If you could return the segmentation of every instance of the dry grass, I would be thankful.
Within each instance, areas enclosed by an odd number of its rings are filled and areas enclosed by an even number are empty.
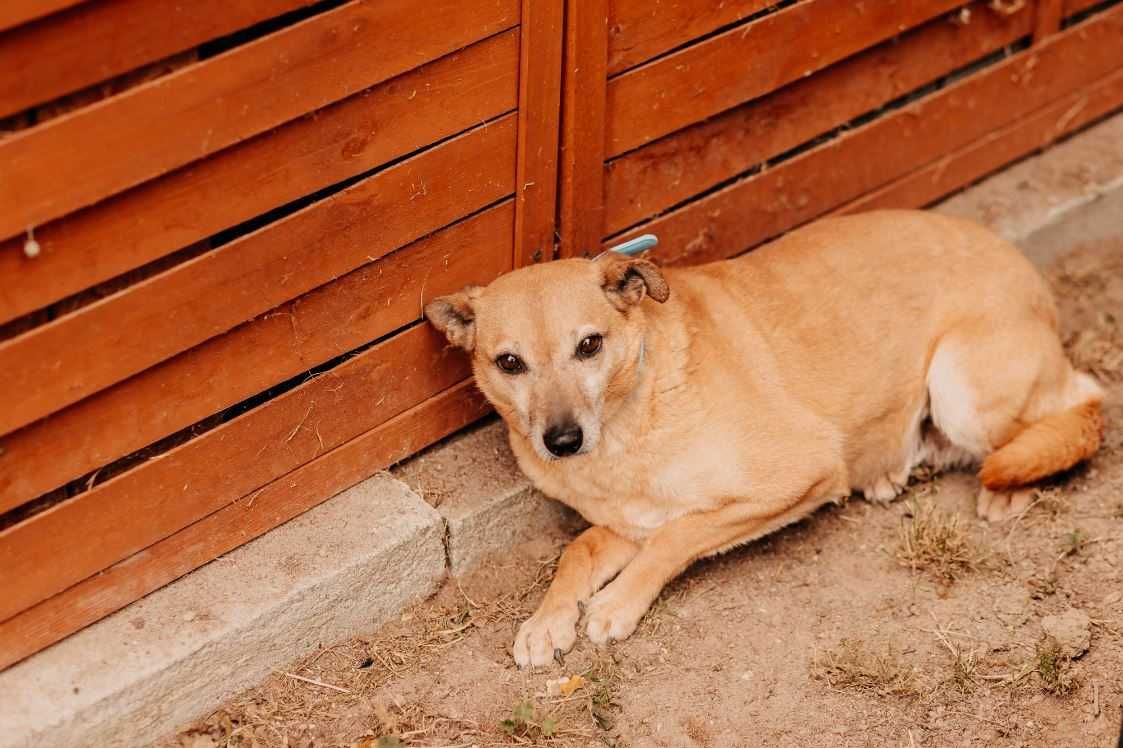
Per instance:
[[[884,697],[916,697],[919,693],[915,670],[896,655],[891,649],[887,649],[885,654],[879,654],[870,650],[860,641],[843,639],[836,648],[824,652],[812,662],[812,677],[826,681],[832,688],[859,692]]]
[[[943,584],[949,584],[962,575],[975,569],[980,561],[981,555],[957,515],[938,511],[931,502],[919,503],[911,500],[900,528],[896,558],[900,564],[917,572],[925,573]]]

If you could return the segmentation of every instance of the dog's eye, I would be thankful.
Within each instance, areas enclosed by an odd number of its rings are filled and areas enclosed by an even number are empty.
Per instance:
[[[503,371],[509,374],[517,374],[525,371],[525,366],[522,360],[516,355],[507,353],[501,355],[496,358],[496,365]]]
[[[577,347],[577,355],[581,358],[590,358],[594,356],[601,350],[603,339],[600,334],[594,334],[588,336],[581,340]]]

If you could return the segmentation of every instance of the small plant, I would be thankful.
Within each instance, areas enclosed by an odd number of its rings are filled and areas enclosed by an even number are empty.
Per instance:
[[[972,570],[977,566],[979,555],[957,515],[937,511],[931,503],[920,505],[910,500],[906,517],[911,516],[911,521],[902,520],[896,557],[899,563],[917,572],[924,572],[945,584],[950,584],[963,574]]]
[[[603,655],[598,658],[584,675],[589,684],[590,693],[589,706],[591,716],[598,727],[603,730],[612,730],[615,722],[615,713],[616,701],[620,685],[621,675],[618,665],[609,655]]]
[[[1062,557],[1068,557],[1078,555],[1085,549],[1088,543],[1088,538],[1086,533],[1080,528],[1075,528],[1063,536],[1061,545]]]
[[[1078,680],[1071,671],[1070,659],[1064,655],[1058,642],[1051,637],[1047,637],[1037,645],[1035,671],[1040,678],[1042,690],[1053,695],[1063,696],[1072,692],[1078,684]]]
[[[869,693],[881,697],[898,696],[913,696],[917,694],[914,670],[888,650],[884,656],[868,651],[861,642],[843,639],[836,649],[826,651],[812,663],[812,677],[826,681],[833,688]]]
[[[511,716],[503,720],[501,724],[504,731],[513,737],[531,739],[553,737],[557,731],[557,724],[554,717],[541,715],[535,708],[533,703],[527,699],[516,704],[512,711]]]
[[[978,663],[977,655],[973,652],[965,654],[960,647],[956,647],[953,654],[952,674],[949,680],[952,685],[963,694],[971,693],[976,687],[975,673]]]

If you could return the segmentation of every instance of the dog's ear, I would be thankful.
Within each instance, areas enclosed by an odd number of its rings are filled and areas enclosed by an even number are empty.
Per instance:
[[[669,298],[670,289],[660,269],[650,261],[608,253],[597,261],[603,263],[602,276],[602,286],[611,303],[619,309],[623,310],[640,302],[646,294],[659,303],[663,303]]]
[[[479,297],[481,288],[477,286],[469,286],[456,293],[436,298],[425,306],[424,313],[429,322],[444,334],[452,345],[470,352],[475,348],[476,339],[475,310],[472,302]]]

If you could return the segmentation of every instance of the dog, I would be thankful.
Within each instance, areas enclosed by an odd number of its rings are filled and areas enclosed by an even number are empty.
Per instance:
[[[455,346],[470,352],[476,384],[507,424],[510,443],[521,469],[542,492],[573,507],[593,525],[565,548],[544,601],[517,633],[512,653],[519,667],[548,665],[574,645],[583,608],[587,637],[596,644],[628,638],[665,584],[696,560],[756,539],[856,492],[882,502],[902,493],[913,467],[981,467],[977,515],[994,522],[1024,511],[1031,500],[1025,487],[1087,459],[1100,445],[1102,390],[1093,378],[1074,369],[1062,350],[1055,304],[1046,282],[1016,248],[977,224],[922,211],[880,211],[816,221],[740,258],[693,267],[662,270],[650,261],[609,252],[594,259],[569,259],[517,269],[484,287],[470,287],[428,303],[425,316]]]

